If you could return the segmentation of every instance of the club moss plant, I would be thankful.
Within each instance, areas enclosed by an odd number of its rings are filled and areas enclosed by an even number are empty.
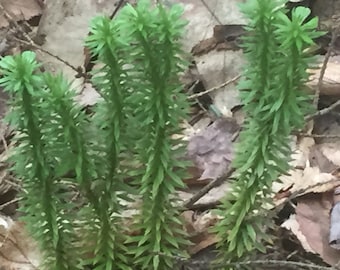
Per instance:
[[[0,82],[3,87],[12,94],[12,109],[8,117],[9,122],[17,132],[15,138],[16,146],[10,160],[14,162],[13,170],[22,181],[22,187],[24,191],[22,194],[21,211],[25,213],[23,220],[27,225],[28,230],[37,241],[44,256],[43,265],[44,269],[77,269],[77,252],[71,248],[74,236],[65,202],[68,194],[61,194],[62,186],[58,177],[58,163],[61,153],[58,149],[59,141],[59,134],[55,133],[55,127],[53,123],[55,119],[52,111],[46,110],[46,104],[40,102],[46,98],[43,75],[36,73],[39,67],[33,52],[26,52],[21,55],[5,57],[0,62],[0,66],[3,77]],[[45,136],[47,134],[53,136]]]
[[[290,167],[289,163],[291,154],[290,145],[290,135],[292,130],[302,129],[304,122],[304,115],[312,110],[310,98],[302,89],[308,78],[307,68],[313,63],[313,59],[308,53],[308,48],[314,44],[313,39],[321,35],[316,31],[317,19],[306,20],[310,14],[310,10],[304,7],[296,7],[291,14],[291,20],[287,15],[283,1],[261,0],[250,0],[241,5],[241,10],[248,20],[246,29],[248,33],[243,39],[244,52],[248,63],[245,68],[243,81],[239,84],[240,94],[247,117],[237,146],[236,157],[232,165],[236,170],[237,181],[233,183],[232,190],[226,197],[218,212],[223,218],[214,229],[220,239],[218,243],[221,261],[235,261],[256,249],[264,252],[266,243],[272,240],[265,231],[271,226],[270,220],[264,216],[271,202],[272,185],[278,178],[281,173],[287,173]]]
[[[128,102],[133,109],[132,113],[135,126],[140,128],[134,145],[136,152],[136,158],[144,165],[141,172],[140,186],[138,190],[143,202],[140,214],[136,217],[135,228],[142,233],[137,236],[130,238],[129,242],[136,242],[137,246],[133,251],[135,264],[142,269],[174,269],[172,256],[185,256],[184,247],[188,244],[180,217],[174,194],[177,189],[184,188],[183,180],[187,165],[183,159],[185,148],[180,140],[173,138],[173,134],[181,134],[179,122],[186,117],[188,109],[187,97],[182,91],[182,87],[178,76],[188,64],[182,60],[184,55],[179,41],[181,37],[185,23],[181,19],[181,9],[175,5],[169,12],[161,6],[149,13],[150,7],[147,2],[140,1],[136,9],[129,7],[121,12],[122,32],[129,34],[130,51],[131,63],[137,63],[132,70],[128,71],[133,79],[130,81],[132,89],[137,91],[129,97]]]
[[[76,95],[69,83],[61,74],[54,75],[41,72],[34,53],[27,51],[19,55],[3,57],[0,62],[1,78],[0,83],[12,97],[12,109],[7,118],[12,127],[16,130],[15,146],[11,159],[14,173],[23,183],[21,210],[30,233],[37,240],[43,255],[41,269],[56,270],[84,269],[87,265],[94,269],[174,269],[173,257],[184,253],[187,242],[179,212],[174,205],[176,200],[175,189],[185,187],[182,181],[186,166],[180,159],[183,155],[184,147],[181,141],[173,138],[176,133],[180,133],[179,122],[186,117],[188,105],[179,80],[179,75],[186,67],[180,42],[185,23],[180,19],[182,11],[177,5],[168,10],[159,5],[152,7],[148,1],[140,1],[136,6],[126,5],[114,21],[100,15],[92,20],[86,45],[97,58],[98,66],[93,73],[93,83],[103,99],[95,107],[93,115],[86,115],[75,100]],[[138,193],[141,200],[140,212],[131,228],[126,228],[122,219],[123,201]],[[121,163],[126,156],[133,157],[139,165],[128,170]],[[124,183],[124,179],[133,174],[136,190]],[[70,185],[80,191],[80,198],[74,199]],[[134,237],[126,235],[128,230],[138,232]]]
[[[103,99],[95,106],[93,115],[87,115],[75,101],[75,93],[61,74],[42,73],[34,53],[28,51],[19,55],[3,57],[0,62],[1,79],[0,83],[11,96],[12,109],[7,118],[12,127],[16,130],[15,145],[11,158],[14,173],[22,180],[23,189],[21,207],[28,230],[37,241],[43,254],[41,269],[55,270],[92,269],[153,269],[157,270],[176,269],[174,258],[186,255],[185,248],[188,244],[176,203],[175,190],[185,187],[182,181],[187,165],[183,160],[184,144],[173,135],[180,133],[179,123],[187,115],[188,105],[179,80],[179,75],[187,67],[180,42],[185,23],[180,19],[182,12],[177,5],[168,10],[161,5],[151,6],[149,1],[141,0],[136,6],[126,5],[114,20],[101,16],[92,19],[86,45],[98,61],[93,73],[93,83]],[[265,231],[271,222],[261,215],[270,203],[271,187],[280,174],[289,171],[289,136],[292,130],[302,128],[304,114],[311,109],[310,98],[301,90],[309,76],[306,71],[313,61],[307,50],[320,33],[316,31],[317,19],[307,20],[310,10],[302,7],[294,9],[289,19],[283,7],[284,1],[250,0],[242,5],[242,11],[248,19],[247,34],[243,39],[244,52],[249,64],[245,68],[243,81],[239,84],[240,94],[247,115],[233,164],[236,169],[237,180],[218,211],[223,218],[214,229],[219,239],[220,258],[224,261],[235,261],[256,249],[265,250],[265,241],[271,241]],[[125,208],[123,202],[137,195],[140,207],[129,229],[121,214]],[[74,199],[71,186],[81,193]],[[133,177],[133,185],[127,185],[124,180]],[[126,234],[130,230],[134,235]]]

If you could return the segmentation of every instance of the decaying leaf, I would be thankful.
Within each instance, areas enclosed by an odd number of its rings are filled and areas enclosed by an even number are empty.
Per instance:
[[[340,250],[333,249],[329,244],[330,215],[330,213],[333,203],[333,192],[324,192],[326,193],[314,194],[309,194],[305,195],[299,199],[296,209],[296,219],[299,225],[299,229],[306,239],[309,245],[314,252],[319,254],[322,259],[327,263],[331,265],[338,263],[340,256]]]
[[[208,232],[209,228],[215,224],[218,220],[217,216],[210,211],[197,215],[192,211],[186,211],[182,213],[182,217],[184,218],[185,222],[186,229],[190,236],[190,240],[193,244],[189,249],[189,253],[193,255],[206,248],[216,243],[217,239],[215,235]]]
[[[232,143],[233,136],[238,129],[238,126],[233,119],[219,119],[202,131],[191,138],[188,145],[188,155],[194,162],[196,166],[203,171],[200,179],[214,179],[222,175],[226,172],[233,157],[233,141]]]
[[[17,21],[24,20],[28,20],[35,16],[41,15],[42,11],[42,7],[37,0],[2,0],[1,4],[9,15],[13,18],[10,19],[13,19]],[[2,10],[0,13],[0,28],[5,27],[7,27],[9,24],[8,18],[6,18],[5,12]]]
[[[301,232],[299,224],[296,219],[296,215],[294,214],[292,214],[285,222],[281,224],[281,227],[285,228],[288,230],[292,231],[292,232],[297,238],[300,242],[303,247],[307,252],[316,253],[311,247],[308,242],[306,238],[302,232]]]
[[[307,194],[312,192],[317,193],[321,193],[333,190],[339,183],[337,176],[331,172],[337,167],[332,163],[330,163],[320,151],[320,145],[314,145],[314,140],[310,138],[304,138],[300,143],[293,148],[293,152],[291,166],[292,164],[293,169],[289,171],[287,175],[282,175],[279,182],[274,183],[273,187],[273,191],[277,193],[274,201],[276,205],[280,204],[286,199],[282,196],[282,192],[289,191],[285,193],[288,196],[293,193],[299,192],[299,195]]]
[[[36,246],[35,242],[31,238],[27,236],[23,223],[19,222],[15,222],[6,217],[1,216],[0,219],[0,261],[1,269],[8,270],[37,270],[40,260],[40,255]]]

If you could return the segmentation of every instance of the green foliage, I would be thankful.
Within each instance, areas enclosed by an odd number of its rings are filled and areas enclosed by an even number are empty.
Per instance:
[[[122,149],[126,144],[125,135],[126,123],[126,98],[128,95],[128,89],[126,72],[122,66],[126,63],[124,58],[127,53],[123,50],[129,46],[121,36],[117,21],[111,21],[107,18],[101,17],[96,17],[91,24],[91,34],[88,38],[86,44],[92,53],[97,56],[98,60],[103,66],[94,72],[93,81],[104,100],[97,105],[96,112],[93,121],[96,125],[102,137],[100,142],[102,151],[103,159],[111,162],[106,162],[100,173],[100,178],[96,183],[97,194],[100,204],[98,224],[94,228],[100,228],[97,233],[97,248],[95,251],[97,269],[129,269],[128,264],[126,247],[124,246],[125,238],[119,231],[122,225],[122,221],[120,217],[121,212],[124,208],[119,199],[125,199],[128,191],[121,178],[122,176],[117,173],[120,167],[119,162],[120,154]]]
[[[140,135],[134,144],[138,160],[145,165],[141,170],[142,175],[139,192],[143,199],[141,212],[136,221],[136,230],[141,231],[141,235],[131,238],[128,242],[137,242],[138,246],[133,250],[136,265],[140,265],[141,269],[174,269],[172,256],[185,255],[182,248],[187,242],[178,211],[174,205],[174,193],[176,189],[185,187],[182,181],[185,174],[185,162],[180,158],[184,156],[184,146],[180,144],[180,140],[171,139],[171,135],[180,133],[179,123],[185,116],[188,109],[188,103],[179,81],[178,74],[183,71],[187,64],[180,59],[183,55],[179,41],[185,24],[180,18],[182,11],[176,6],[169,11],[160,6],[151,11],[148,3],[141,0],[134,10],[130,5],[122,11],[119,17],[124,33],[131,33],[129,44],[135,44],[130,47],[131,62],[139,62],[130,73],[132,78],[131,83],[131,89],[141,89],[129,98],[129,103],[133,110],[134,120],[139,126]],[[175,150],[173,148],[178,145]]]
[[[9,122],[17,132],[15,149],[12,158],[14,173],[22,180],[24,190],[21,208],[25,215],[24,219],[31,233],[39,243],[44,256],[43,269],[56,270],[83,269],[87,263],[94,269],[175,269],[172,259],[174,255],[185,255],[186,236],[175,203],[175,190],[184,187],[182,179],[185,173],[186,163],[181,160],[184,149],[180,140],[174,140],[171,136],[180,132],[179,123],[186,116],[188,105],[179,80],[179,75],[186,67],[179,41],[185,24],[180,18],[182,11],[177,5],[168,10],[159,5],[151,7],[148,1],[140,1],[136,7],[127,4],[114,21],[102,16],[93,19],[90,28],[91,35],[86,39],[86,45],[97,58],[99,66],[93,73],[93,82],[102,98],[95,108],[93,116],[86,115],[75,101],[75,93],[65,78],[60,74],[41,73],[33,52],[25,52],[20,55],[2,58],[0,65],[2,76],[0,83],[13,97],[12,110],[8,117]],[[142,200],[140,212],[132,229],[141,233],[137,236],[127,237],[122,218],[123,204],[135,191],[124,183],[123,179],[130,175],[122,164],[127,155],[140,163],[139,169],[132,173]],[[69,184],[80,190],[80,199],[73,202]]]
[[[56,119],[52,110],[47,113],[45,101],[49,98],[49,93],[45,90],[44,78],[37,73],[39,66],[35,59],[35,54],[31,52],[25,52],[21,55],[4,57],[0,63],[0,67],[4,76],[0,81],[5,90],[13,95],[12,110],[8,118],[9,122],[17,131],[15,139],[17,146],[11,158],[15,165],[13,169],[22,180],[22,184],[24,191],[21,209],[25,214],[24,220],[28,226],[30,233],[37,239],[45,258],[43,264],[46,269],[76,269],[78,255],[71,248],[71,243],[74,238],[72,226],[69,221],[69,211],[64,205],[67,197],[60,194],[62,186],[56,174],[59,158],[61,153],[57,148],[59,134],[55,132],[54,127],[51,123]],[[47,136],[53,134],[53,137]]]
[[[219,246],[221,259],[234,261],[255,249],[265,252],[265,243],[272,242],[265,230],[271,225],[271,221],[263,216],[271,202],[270,198],[272,183],[277,180],[279,174],[288,172],[291,152],[289,144],[289,136],[292,130],[302,128],[304,123],[304,115],[312,109],[310,98],[302,89],[308,78],[307,67],[314,61],[305,51],[313,43],[312,39],[321,35],[315,31],[317,24],[317,18],[305,21],[310,12],[309,8],[299,7],[293,10],[290,20],[283,8],[283,1],[261,0],[250,0],[242,5],[241,9],[249,21],[246,36],[243,43],[245,54],[249,64],[245,67],[244,79],[239,85],[240,93],[247,116],[243,131],[240,136],[235,159],[233,165],[236,169],[237,182],[233,182],[233,190],[224,200],[219,212],[224,218],[214,229],[220,239]]]
[[[180,42],[185,23],[181,18],[182,10],[176,5],[167,11],[160,4],[152,8],[149,1],[140,0],[136,6],[126,5],[114,20],[100,16],[93,19],[86,45],[98,60],[98,66],[93,73],[93,82],[102,98],[95,108],[93,116],[86,115],[75,101],[75,93],[62,74],[54,75],[40,72],[34,53],[26,51],[20,55],[3,57],[0,62],[2,76],[0,83],[12,96],[12,109],[7,119],[17,133],[15,137],[16,146],[11,157],[14,172],[22,180],[24,192],[21,209],[25,214],[24,219],[30,232],[38,242],[44,256],[43,269],[56,270],[84,269],[86,263],[96,270],[126,269],[176,269],[173,258],[186,255],[185,248],[188,244],[176,203],[175,190],[184,187],[183,179],[188,164],[181,160],[185,149],[182,142],[172,136],[181,132],[178,124],[188,113],[188,105],[185,94],[181,92],[179,76],[187,67]],[[305,114],[311,110],[310,99],[302,90],[308,78],[307,69],[313,61],[307,49],[321,33],[315,31],[317,19],[306,20],[311,11],[302,7],[294,8],[290,20],[283,7],[284,1],[250,0],[240,7],[249,20],[243,45],[248,64],[245,69],[243,81],[239,84],[240,94],[247,117],[233,164],[239,181],[233,183],[233,190],[224,200],[219,212],[224,218],[214,229],[220,239],[219,244],[221,259],[233,262],[256,249],[265,251],[266,242],[272,241],[265,232],[271,221],[261,216],[271,202],[271,186],[280,174],[289,171],[289,136],[292,130],[302,128]],[[131,200],[130,195],[136,192],[143,201],[131,229],[139,234],[127,237],[122,217],[123,201]],[[80,200],[73,202],[69,186],[64,183],[77,187],[81,193]],[[133,176],[137,192],[123,182],[127,176]],[[127,168],[126,163],[131,164],[131,160],[139,165]]]

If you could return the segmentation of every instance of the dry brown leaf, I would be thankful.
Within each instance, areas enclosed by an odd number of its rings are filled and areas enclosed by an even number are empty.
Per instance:
[[[283,190],[285,190],[289,187],[292,187],[289,189],[290,193],[288,195],[292,193],[299,192],[300,196],[304,194],[313,193],[321,193],[333,190],[340,183],[337,177],[330,173],[322,173],[318,167],[307,167],[303,170],[293,170],[289,172],[291,174],[288,176],[282,176],[281,178],[284,184],[279,183],[275,183],[273,186],[274,191],[278,193]],[[282,203],[288,198],[282,198],[281,196],[277,195],[274,201],[277,206]],[[281,189],[277,188],[281,187]]]
[[[222,175],[228,168],[233,157],[233,146],[232,139],[233,135],[239,127],[233,119],[217,119],[214,123],[191,138],[188,145],[188,155],[198,169],[204,171],[200,178],[201,179],[214,179]]]
[[[340,143],[338,142],[334,143],[325,143],[321,145],[320,146],[320,150],[325,157],[335,165],[338,167],[340,167]]]
[[[182,213],[182,217],[184,218],[185,224],[186,229],[190,237],[190,241],[194,244],[188,248],[191,255],[195,254],[204,249],[216,243],[217,239],[215,235],[208,232],[209,228],[215,224],[218,220],[217,216],[212,213],[211,211],[203,213],[199,215],[195,215],[195,212],[189,210]]]
[[[312,194],[308,194],[299,199],[296,209],[296,219],[299,224],[300,231],[305,237],[309,245],[314,252],[318,253],[323,260],[327,263],[331,265],[335,265],[339,261],[340,255],[340,251],[334,249],[330,247],[329,242],[330,215],[330,211],[332,207],[333,199],[333,192],[326,192],[328,193]]]
[[[90,106],[94,106],[101,98],[99,94],[94,88],[92,84],[88,83],[84,83],[84,84],[83,88],[81,92],[76,98],[76,99],[79,103],[81,105],[85,107]]]
[[[200,74],[204,83],[205,88],[208,89],[218,86],[234,78],[240,74],[244,65],[244,59],[242,51],[238,50],[239,51],[214,51],[196,58],[195,60],[198,71]],[[235,81],[210,93],[211,98],[213,99],[213,103],[219,111],[224,117],[232,117],[232,110],[241,104],[238,91],[236,87],[237,82]]]
[[[321,172],[324,172],[329,173],[335,170],[337,167],[331,160],[331,159],[327,157],[327,152],[325,156],[325,151],[329,150],[325,144],[319,144],[314,146],[313,146],[310,153],[309,159],[312,167],[319,167]]]
[[[285,222],[281,224],[281,227],[285,228],[288,230],[292,231],[292,232],[297,238],[300,242],[302,246],[307,252],[316,253],[310,246],[305,236],[301,232],[299,224],[296,219],[296,215],[294,214],[292,215],[290,215],[289,219],[285,221]]]
[[[5,9],[13,19],[17,21],[24,20],[28,20],[36,16],[41,15],[42,11],[42,8],[39,3],[35,0],[2,0],[1,3]],[[0,28],[6,27],[10,24],[9,23],[3,11],[1,11],[0,14]]]
[[[31,238],[27,236],[23,223],[19,222],[15,222],[5,217],[0,217],[0,261],[1,269],[8,270],[37,270],[40,260],[40,255],[36,246],[35,242]]]
[[[216,235],[207,233],[203,233],[199,236],[201,237],[201,241],[198,241],[198,243],[188,248],[189,253],[192,255],[196,254],[200,251],[204,249],[217,243],[218,241]]]
[[[290,163],[294,169],[289,171],[288,175],[282,175],[280,178],[281,182],[275,182],[273,185],[273,190],[276,194],[274,200],[276,205],[280,204],[287,199],[283,197],[283,191],[289,191],[285,193],[287,197],[291,194],[297,192],[301,192],[299,195],[310,193],[312,192],[317,193],[321,193],[333,190],[339,183],[337,176],[333,172],[336,167],[335,165],[331,166],[327,159],[320,149],[320,145],[314,145],[314,140],[311,138],[303,138],[293,149],[294,153],[292,156],[293,161]]]
[[[167,2],[175,3],[179,3],[183,5],[184,9],[184,13],[183,15],[184,19],[188,20],[187,32],[184,38],[184,45],[186,50],[188,51],[202,40],[209,38],[213,36],[213,29],[215,25],[224,24],[222,25],[237,24],[244,24],[245,20],[243,16],[238,7],[239,0],[232,0],[226,1],[222,0],[201,2],[196,0],[170,0]],[[213,10],[214,15],[213,17],[208,9]],[[226,13],[229,16],[225,16]]]

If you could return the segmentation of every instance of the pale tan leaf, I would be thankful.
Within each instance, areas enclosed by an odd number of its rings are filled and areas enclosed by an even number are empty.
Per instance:
[[[9,15],[16,21],[24,20],[28,20],[35,16],[41,15],[42,11],[42,8],[36,0],[4,0],[0,2],[4,8]],[[4,11],[0,11],[0,28],[5,27],[7,27],[9,24],[8,20],[5,15]]]
[[[323,260],[327,263],[331,265],[335,265],[339,260],[340,254],[340,250],[333,249],[329,244],[330,213],[332,207],[333,199],[333,192],[329,192],[325,193],[313,194],[308,194],[299,199],[296,209],[296,219],[299,224],[300,231],[305,237],[312,250],[320,255]]]
[[[41,258],[34,240],[29,237],[26,232],[23,223],[19,222],[15,222],[6,217],[1,216],[0,219],[0,264],[4,270],[37,270],[40,262]]]

